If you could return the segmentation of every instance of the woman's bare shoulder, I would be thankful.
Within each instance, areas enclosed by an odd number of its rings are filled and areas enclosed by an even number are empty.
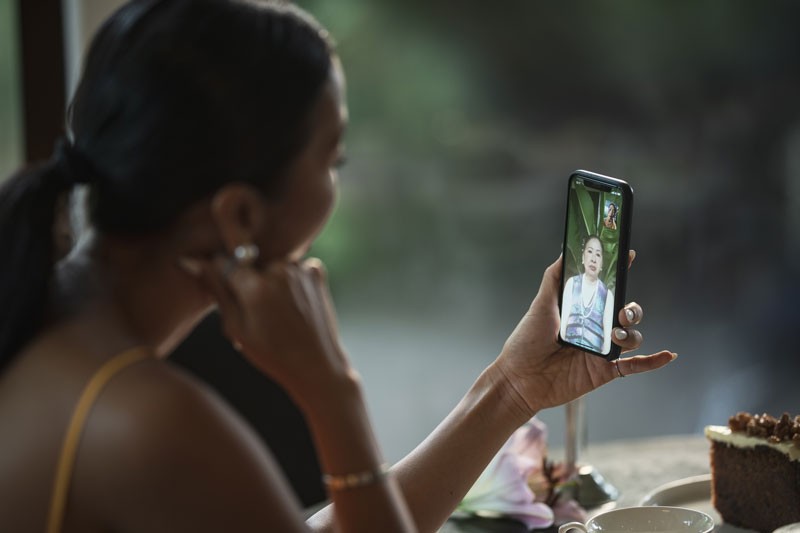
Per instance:
[[[290,512],[297,507],[267,450],[246,422],[209,387],[180,368],[160,360],[148,360],[134,364],[113,378],[99,398],[85,429],[75,474],[76,507],[104,508],[109,523],[139,524],[143,529],[155,531],[152,522],[169,524],[168,530],[221,530],[230,528],[231,522],[250,527],[265,520],[300,520]]]
[[[97,408],[100,414],[107,409],[117,419],[121,419],[134,425],[134,427],[120,426],[116,429],[136,429],[136,433],[149,428],[163,431],[172,427],[177,417],[185,429],[192,428],[199,418],[208,421],[209,416],[219,417],[226,421],[238,421],[238,415],[205,383],[167,360],[158,359],[154,357],[140,361],[121,371],[111,379],[99,399]],[[202,424],[195,429],[204,429]]]
[[[143,455],[143,459],[170,459],[170,455],[178,452],[182,455],[187,450],[177,445],[190,445],[195,451],[212,450],[216,446],[237,446],[245,448],[256,457],[267,457],[266,449],[251,428],[236,411],[209,386],[183,369],[166,361],[154,359],[138,363],[116,376],[101,397],[86,432],[89,439],[96,433],[97,441],[107,443],[112,438],[120,439],[114,443],[129,453]]]

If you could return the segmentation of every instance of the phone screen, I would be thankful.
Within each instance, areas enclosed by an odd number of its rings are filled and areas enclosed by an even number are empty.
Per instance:
[[[617,314],[623,303],[628,251],[630,209],[632,201],[632,190],[624,181],[578,170],[569,179],[562,277],[560,341],[608,358],[618,357],[620,348],[611,342],[612,329],[618,324]]]

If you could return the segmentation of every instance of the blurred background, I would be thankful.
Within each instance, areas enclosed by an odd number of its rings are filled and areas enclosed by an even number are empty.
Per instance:
[[[335,35],[348,78],[351,122],[338,211],[313,251],[328,263],[346,344],[364,377],[381,440],[392,459],[404,454],[436,425],[498,351],[538,288],[542,271],[557,257],[562,242],[567,176],[579,167],[628,180],[636,192],[631,243],[639,255],[629,279],[628,296],[645,307],[643,354],[666,348],[681,354],[670,367],[654,374],[617,381],[585,398],[589,442],[671,433],[695,433],[739,410],[798,413],[800,364],[795,331],[800,307],[800,135],[800,3],[788,1],[669,0],[545,1],[511,0],[495,4],[471,0],[454,3],[420,1],[311,0],[298,3],[316,15]],[[543,413],[556,447],[563,437],[563,408]]]
[[[523,0],[438,2],[418,0],[305,0],[296,2],[314,14],[334,34],[348,79],[350,123],[337,212],[312,251],[327,263],[344,341],[364,380],[374,422],[388,460],[397,460],[422,440],[449,411],[499,350],[536,292],[543,270],[558,257],[562,240],[567,178],[576,167],[626,179],[636,191],[631,242],[639,254],[629,278],[628,296],[645,307],[643,354],[666,348],[681,354],[673,364],[657,373],[618,380],[586,397],[589,444],[613,439],[700,432],[705,424],[723,423],[738,410],[800,413],[800,361],[796,344],[800,300],[800,3],[789,0],[564,0],[553,2]],[[0,0],[0,168],[4,177],[24,161],[17,2]],[[539,415],[550,426],[552,447],[563,443],[564,409],[554,409]],[[66,86],[74,81],[76,45],[68,45]],[[120,2],[87,1],[97,19]]]

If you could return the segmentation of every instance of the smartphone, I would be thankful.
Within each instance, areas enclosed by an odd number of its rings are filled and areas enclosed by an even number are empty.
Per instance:
[[[619,326],[618,314],[625,303],[625,290],[628,268],[633,191],[629,184],[622,180],[583,170],[577,170],[569,176],[563,252],[562,280],[559,295],[560,326],[559,331],[559,342],[611,360],[619,357],[621,348],[611,341],[612,329]]]

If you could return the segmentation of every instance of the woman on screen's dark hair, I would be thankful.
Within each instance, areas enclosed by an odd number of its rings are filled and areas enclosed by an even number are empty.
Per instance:
[[[558,263],[548,268],[538,297],[497,358],[430,438],[387,473],[371,428],[359,378],[342,349],[323,267],[317,259],[301,259],[331,212],[346,116],[343,73],[323,29],[306,14],[286,3],[254,0],[132,0],[114,14],[95,37],[68,118],[69,140],[60,142],[51,161],[13,176],[0,190],[0,244],[4,267],[0,275],[0,436],[0,531],[306,531],[300,508],[273,459],[244,422],[213,390],[162,359],[214,305],[219,309],[225,332],[250,362],[284,388],[301,409],[312,432],[332,504],[309,521],[317,529],[402,531],[437,530],[510,434],[538,410],[569,401],[616,377],[619,370],[635,374],[665,365],[673,356],[665,351],[619,367],[576,351],[564,352],[555,341]],[[72,249],[62,237],[57,206],[79,184],[88,185],[90,229]],[[634,328],[622,347],[634,350],[642,340]],[[633,327],[642,311],[631,303],[635,317],[622,323]],[[582,372],[571,375],[577,359]]]
[[[583,272],[567,280],[562,298],[561,337],[569,342],[580,345],[601,353],[608,353],[610,348],[613,319],[613,294],[599,278],[603,270],[604,254],[602,242],[598,236],[590,235],[584,241],[581,257],[581,264]]]

